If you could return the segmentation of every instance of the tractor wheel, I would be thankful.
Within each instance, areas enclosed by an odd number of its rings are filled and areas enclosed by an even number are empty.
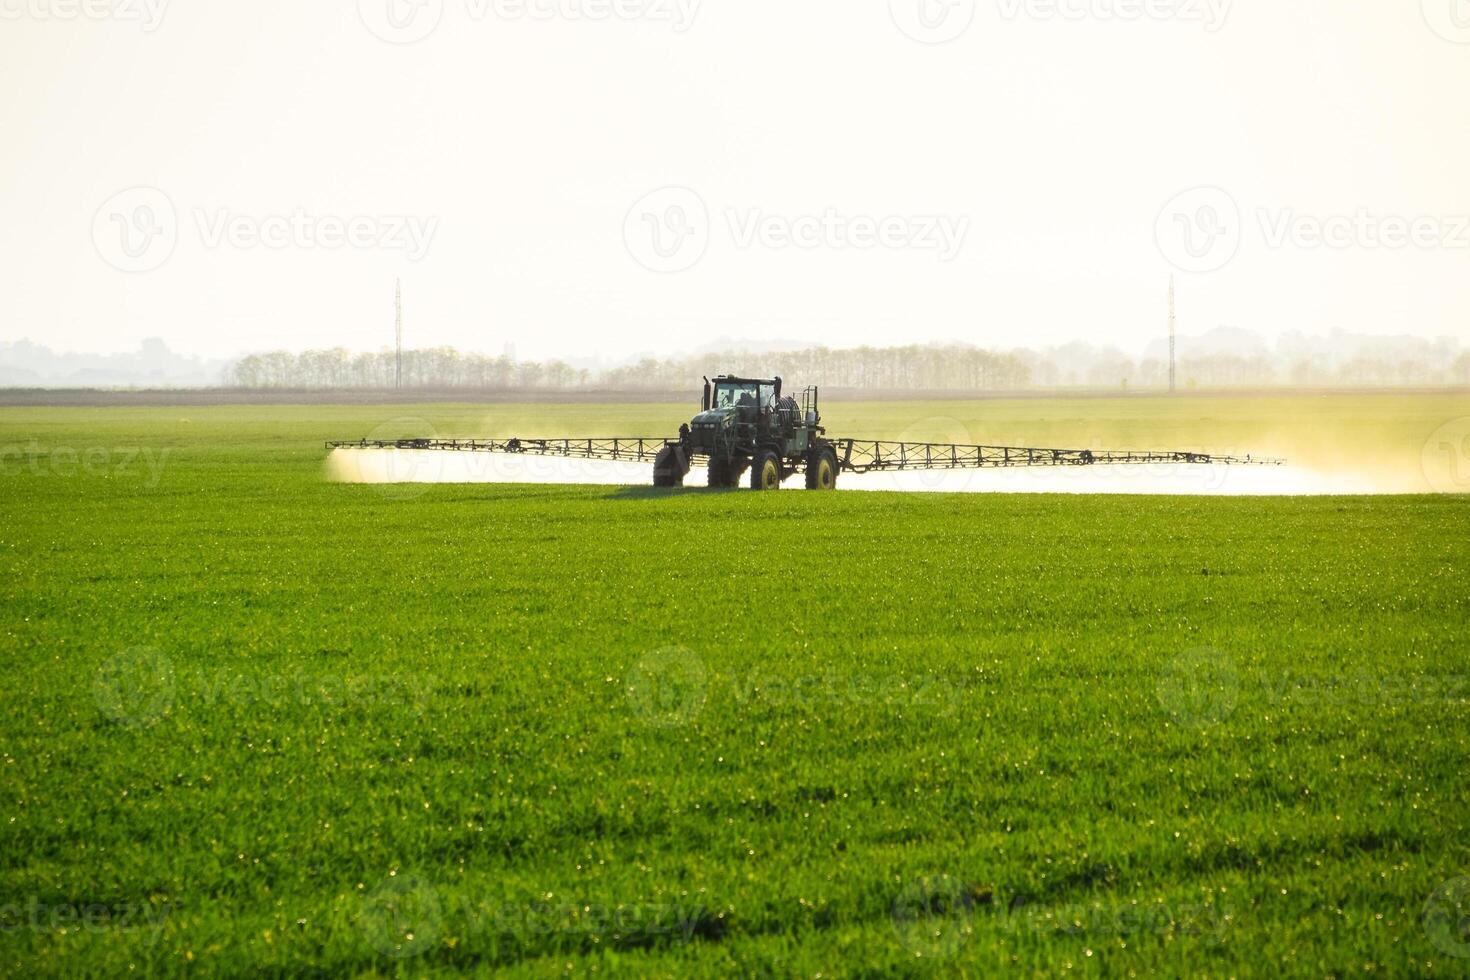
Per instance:
[[[653,480],[655,487],[670,488],[681,486],[688,467],[681,450],[676,446],[669,445],[660,450],[655,460]]]
[[[835,489],[838,472],[838,465],[835,451],[827,446],[814,451],[808,458],[805,475],[807,489],[831,490]]]
[[[728,461],[711,457],[708,468],[708,486],[713,489],[726,489],[734,485],[733,471]]]
[[[781,481],[781,465],[780,460],[776,453],[769,450],[763,450],[756,455],[750,476],[750,487],[754,490],[774,490],[779,489]]]

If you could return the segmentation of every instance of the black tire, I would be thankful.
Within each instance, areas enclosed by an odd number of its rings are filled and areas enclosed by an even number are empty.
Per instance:
[[[727,489],[734,485],[731,466],[728,461],[711,457],[708,468],[708,486],[713,489]]]
[[[829,447],[819,447],[811,452],[808,457],[805,476],[807,489],[820,490],[835,490],[839,469],[835,451]]]
[[[681,451],[675,446],[665,446],[657,455],[654,465],[653,483],[655,487],[664,488],[681,487],[688,468]]]
[[[780,459],[775,452],[768,450],[762,450],[756,456],[750,472],[749,487],[754,490],[779,490],[782,476]]]

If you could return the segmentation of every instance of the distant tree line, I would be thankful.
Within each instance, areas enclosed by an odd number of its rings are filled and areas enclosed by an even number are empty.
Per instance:
[[[448,347],[402,352],[402,385],[409,388],[596,388],[670,390],[689,389],[708,372],[725,371],[763,377],[779,375],[803,383],[855,388],[1000,390],[1024,388],[1031,384],[1031,370],[1021,357],[970,347],[913,346],[890,348],[814,349],[777,353],[724,353],[672,360],[645,359],[636,363],[597,372],[572,367],[561,361],[540,362],[461,352]],[[250,355],[230,365],[224,380],[227,385],[246,388],[332,389],[339,388],[392,388],[395,383],[397,357],[394,352],[355,353],[340,348],[296,353],[281,351]]]
[[[574,367],[560,360],[530,361],[458,351],[448,347],[403,351],[402,386],[413,389],[546,389],[691,390],[707,372],[726,372],[761,377],[780,376],[794,383],[859,389],[1001,391],[1043,388],[1157,389],[1168,385],[1168,363],[1160,358],[1134,359],[1115,349],[1076,344],[1041,352],[1022,349],[1003,353],[965,345],[911,345],[899,347],[815,348],[786,352],[726,352],[674,359],[644,359],[632,364],[596,371]],[[1213,354],[1180,356],[1177,373],[1180,388],[1209,388],[1287,385],[1400,386],[1423,385],[1470,385],[1470,353],[1402,350],[1397,357],[1384,352],[1335,360],[1321,356],[1275,357],[1265,354]],[[393,389],[398,362],[394,352],[356,353],[338,348],[295,353],[280,351],[249,355],[228,366],[223,381],[233,387],[305,389]]]
[[[1026,388],[1032,383],[1032,369],[1017,355],[964,346],[909,346],[904,347],[832,349],[821,347],[791,352],[725,353],[675,360],[646,359],[632,365],[606,370],[597,377],[601,385],[618,389],[654,388],[685,389],[699,382],[703,374],[718,371],[757,377],[781,376],[795,383],[862,389],[890,389],[1012,390]]]
[[[397,375],[397,355],[391,351],[372,353],[354,353],[342,348],[297,352],[277,351],[246,356],[227,368],[224,380],[227,385],[245,388],[331,389],[346,388],[382,389],[395,387]],[[446,347],[404,351],[402,357],[402,386],[409,388],[455,388],[478,389],[517,388],[576,388],[589,384],[589,371],[574,369],[563,362],[516,361],[508,357],[461,352]]]

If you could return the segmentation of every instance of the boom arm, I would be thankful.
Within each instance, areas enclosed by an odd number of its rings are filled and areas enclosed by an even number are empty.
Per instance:
[[[985,468],[1083,465],[1155,464],[1168,463],[1240,465],[1282,465],[1282,459],[1216,455],[1184,451],[1117,451],[1008,447],[834,439],[841,470],[851,472],[976,469]],[[410,439],[391,441],[328,442],[327,449],[387,449],[483,452],[577,458],[653,462],[665,446],[679,443],[656,437],[583,438],[482,440],[478,439]]]
[[[1141,464],[1171,463],[1243,465],[1281,465],[1284,460],[1208,454],[1184,451],[1127,451],[1087,450],[848,440],[835,440],[840,452],[840,463],[843,470],[858,473],[873,471],[940,470],[1043,466]]]

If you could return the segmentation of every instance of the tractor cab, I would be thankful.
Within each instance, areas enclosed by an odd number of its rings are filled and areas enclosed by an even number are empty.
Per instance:
[[[703,408],[706,412],[714,410],[724,413],[733,408],[741,422],[756,422],[762,413],[775,411],[780,398],[781,382],[779,378],[769,380],[745,379],[723,376],[706,383]]]

